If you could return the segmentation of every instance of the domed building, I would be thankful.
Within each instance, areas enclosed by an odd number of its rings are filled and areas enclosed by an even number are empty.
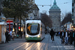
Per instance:
[[[60,21],[61,12],[60,8],[57,6],[56,1],[57,0],[54,0],[53,6],[50,8],[49,12],[49,16],[52,21],[52,28],[56,31],[60,31],[60,25],[61,19]]]

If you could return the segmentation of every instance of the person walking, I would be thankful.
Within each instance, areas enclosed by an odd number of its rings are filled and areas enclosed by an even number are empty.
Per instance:
[[[18,32],[21,38],[22,38],[22,32],[20,31]]]
[[[73,31],[73,36],[74,46],[75,48],[75,31]]]
[[[15,32],[13,30],[12,35],[12,40],[14,40]]]
[[[19,31],[20,33],[19,29],[17,33],[17,37],[18,39],[20,35]]]
[[[70,31],[68,31],[68,43],[70,43]]]
[[[50,32],[51,38],[51,40],[54,41],[54,37],[55,33],[52,28]]]
[[[10,31],[9,33],[10,37],[10,41],[12,38],[12,31]]]
[[[60,31],[60,39],[62,36],[62,31]]]
[[[64,31],[62,31],[61,36],[61,42],[63,45],[64,41]]]
[[[6,39],[7,44],[9,40],[9,37],[8,33],[9,33],[7,29],[5,33]]]
[[[70,31],[70,45],[72,45],[73,41],[73,31]]]
[[[68,43],[68,33],[66,29],[65,36],[65,45],[69,44]]]
[[[20,35],[22,39],[22,31],[20,31]]]
[[[24,32],[24,39],[25,37],[25,30]]]

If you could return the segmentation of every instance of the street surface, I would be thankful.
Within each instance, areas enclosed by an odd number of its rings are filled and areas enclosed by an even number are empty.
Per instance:
[[[33,41],[29,42],[31,41],[27,42],[24,38],[20,39],[22,38],[16,38],[13,42],[12,40],[8,42],[10,43],[8,43],[0,44],[0,50],[75,50],[75,47],[73,45],[67,44],[69,45],[61,44],[61,38],[60,40],[59,36],[55,36],[55,41],[53,41],[52,43],[51,38],[49,34],[46,34],[44,39],[42,41],[36,42]]]

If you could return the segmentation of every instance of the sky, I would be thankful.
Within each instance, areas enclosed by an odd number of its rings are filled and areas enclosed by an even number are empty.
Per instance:
[[[40,13],[47,12],[48,16],[49,14],[49,10],[53,4],[54,2],[54,0],[35,0],[35,5],[36,3],[39,9],[39,11]],[[64,15],[69,12],[72,12],[72,0],[56,0],[57,4],[57,5],[61,10],[61,15],[64,14]],[[50,6],[43,6],[43,7],[39,5],[52,5]]]

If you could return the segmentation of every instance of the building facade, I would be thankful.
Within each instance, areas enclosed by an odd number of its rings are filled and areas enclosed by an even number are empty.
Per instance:
[[[32,4],[31,3],[31,7],[33,7],[33,10],[31,10],[32,12],[28,14],[28,19],[38,19],[39,17],[39,9],[37,5],[35,4],[35,0],[30,0]]]
[[[60,19],[61,13],[61,11],[59,7],[57,6],[56,1],[57,0],[54,0],[53,6],[50,8],[49,12],[49,16],[52,21],[52,29],[54,29],[56,31],[60,31],[60,25],[61,19],[60,21],[61,17]]]
[[[3,13],[2,12],[2,7],[3,9],[2,4],[2,2],[5,0],[0,0],[0,22],[4,22],[6,18],[5,17]]]
[[[2,6],[1,2],[2,4],[2,0],[0,0],[0,17],[1,15],[2,9],[1,5]]]
[[[1,0],[0,1],[0,16],[1,14]]]
[[[74,25],[75,23],[75,0],[72,0],[72,18]]]

